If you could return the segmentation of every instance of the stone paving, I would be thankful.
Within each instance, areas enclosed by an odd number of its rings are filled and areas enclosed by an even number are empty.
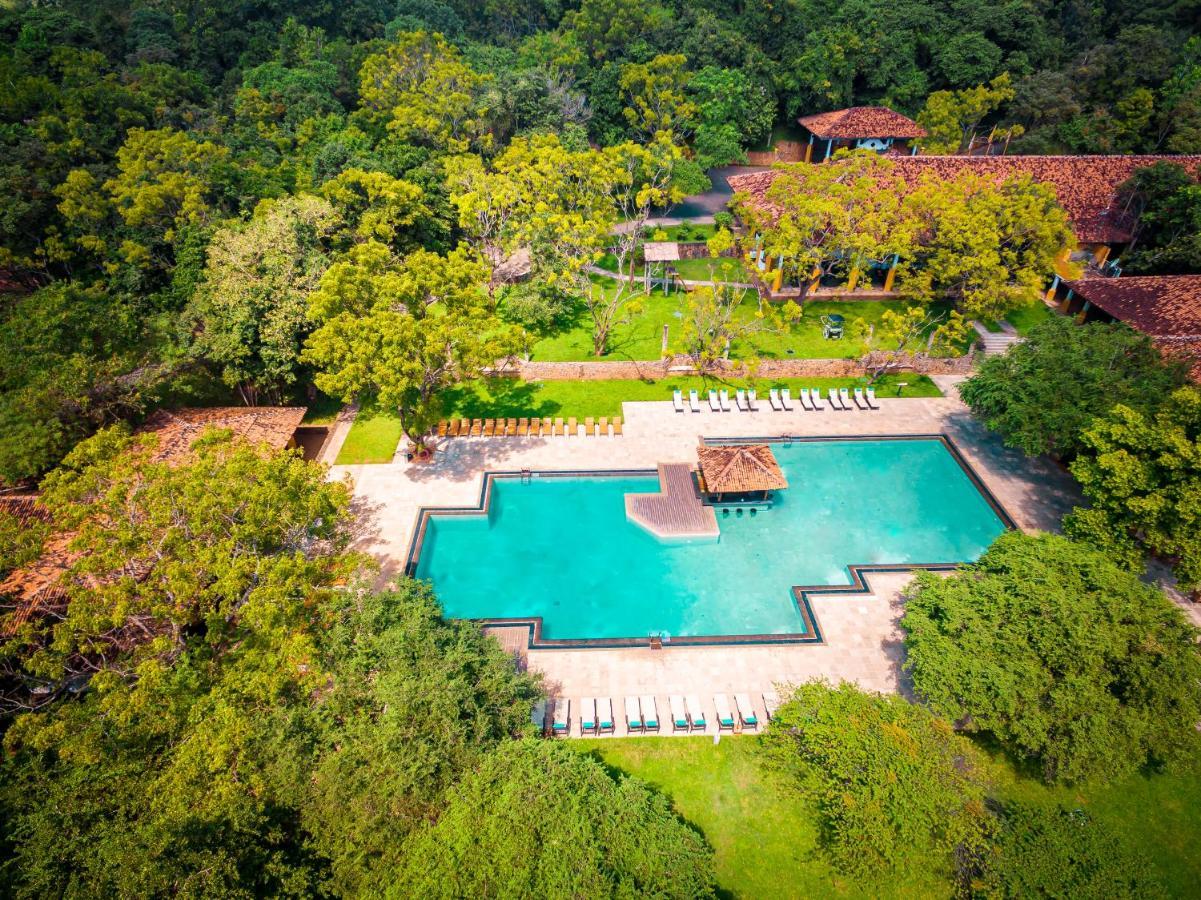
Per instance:
[[[936,379],[947,393],[943,398],[880,399],[880,411],[807,411],[775,412],[763,401],[758,412],[675,412],[671,401],[624,403],[624,436],[444,439],[432,465],[389,464],[333,467],[331,477],[351,477],[364,531],[360,546],[380,560],[384,580],[401,574],[420,506],[475,506],[479,501],[483,471],[653,469],[660,463],[695,462],[695,448],[702,437],[947,434],[1021,529],[1052,531],[1078,498],[1069,475],[1049,460],[1030,460],[1004,447],[996,437],[982,429],[957,398],[954,377]],[[853,681],[870,690],[901,691],[900,595],[909,575],[870,575],[868,593],[811,598],[811,605],[827,639],[823,645],[778,645],[612,649],[530,650],[523,656],[530,669],[542,672],[552,693],[571,698],[575,707],[582,696],[611,697],[618,712],[626,694],[656,694],[661,718],[667,715],[667,695],[686,692],[699,695],[712,714],[712,693],[748,692],[759,707],[763,690],[816,677]],[[502,642],[519,652],[525,641],[509,633]]]

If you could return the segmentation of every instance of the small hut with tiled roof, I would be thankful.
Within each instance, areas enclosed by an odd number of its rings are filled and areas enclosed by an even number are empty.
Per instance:
[[[1088,278],[1067,282],[1068,292],[1060,308],[1065,312],[1075,315],[1081,320],[1121,321],[1150,337],[1165,356],[1185,360],[1195,381],[1201,381],[1201,275],[1129,276],[1113,278]]]
[[[788,483],[768,444],[737,444],[731,445],[701,446],[698,450],[698,464],[701,491],[709,501],[719,503],[732,502],[761,501],[769,499],[772,491],[788,488]]]
[[[827,159],[840,149],[847,148],[900,152],[909,150],[910,141],[927,135],[926,130],[913,120],[886,107],[872,106],[860,106],[801,117],[796,121],[808,134],[805,155],[805,162],[818,162]]]
[[[186,408],[174,410],[158,410],[149,417],[138,432],[155,434],[159,442],[153,456],[153,460],[172,464],[188,459],[193,443],[209,428],[228,429],[237,437],[256,445],[265,444],[275,451],[295,446],[295,435],[306,412],[306,407],[212,407],[208,408]]]

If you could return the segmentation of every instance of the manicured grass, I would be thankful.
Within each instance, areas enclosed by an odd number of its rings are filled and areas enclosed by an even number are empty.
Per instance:
[[[472,382],[446,392],[446,416],[463,418],[616,416],[621,414],[622,401],[669,401],[675,388],[686,394],[695,388],[705,398],[708,389],[728,389],[733,397],[735,388],[745,386],[745,382],[723,382],[713,378],[693,376],[651,380],[605,380],[526,382],[506,379]],[[790,388],[795,402],[802,387],[826,389],[866,385],[866,379],[844,378],[765,379],[755,381],[760,405],[768,409],[768,393],[771,388]],[[876,384],[877,397],[897,397],[899,381],[907,382],[903,395],[907,397],[941,396],[938,387],[925,376],[910,375],[906,376],[886,376]]]
[[[679,260],[674,264],[682,279],[696,281],[706,281],[715,280],[725,282],[734,282],[749,283],[750,274],[743,260],[729,257],[717,259],[706,258]]]
[[[950,897],[952,886],[937,870],[935,862],[881,884],[867,884],[835,873],[817,848],[817,822],[814,810],[772,771],[764,769],[754,755],[756,737],[725,737],[715,746],[710,738],[640,738],[570,741],[569,745],[596,755],[613,769],[638,776],[671,798],[680,815],[701,830],[715,851],[719,884],[726,892],[743,897],[916,897]],[[1201,854],[1194,852],[1201,835],[1201,760],[1188,771],[1151,776],[1135,776],[1101,787],[1051,788],[1017,771],[1007,758],[992,756],[1000,798],[1081,808],[1115,832],[1161,880],[1171,896],[1192,896],[1201,882]]]
[[[761,332],[734,343],[731,353],[733,358],[858,358],[865,348],[851,337],[851,324],[858,318],[878,327],[885,310],[902,311],[909,305],[905,300],[887,301],[816,301],[803,303],[803,314],[799,321],[780,332]],[[610,337],[609,353],[599,359],[658,360],[661,356],[663,326],[668,326],[668,351],[678,350],[683,330],[682,323],[687,303],[686,294],[673,292],[669,296],[656,289],[647,296],[636,295],[643,309],[629,324],[617,326]],[[591,318],[582,308],[569,326],[560,332],[542,337],[533,344],[532,359],[546,361],[581,361],[593,359]],[[846,320],[846,336],[840,340],[825,340],[822,332],[821,315],[840,313]],[[745,321],[754,317],[757,307],[756,295],[748,291],[738,312],[738,319]]]
[[[1019,334],[1026,336],[1037,325],[1060,314],[1041,301],[1034,303],[1010,313],[1006,318],[1012,324]]]
[[[681,242],[694,242],[705,241],[712,237],[716,230],[715,224],[697,224],[686,225],[682,224],[663,227],[651,226],[652,231],[662,230],[668,235],[667,240]]]
[[[392,460],[402,435],[399,418],[395,411],[364,405],[357,414],[335,462],[338,466],[371,463],[388,463]]]
[[[332,425],[343,405],[341,401],[319,394],[315,400],[305,400],[304,404],[308,408],[302,422],[306,425]]]
[[[733,896],[753,898],[886,897],[948,896],[947,885],[935,876],[919,873],[915,879],[889,879],[883,884],[867,884],[838,875],[817,851],[817,816],[777,775],[762,768],[754,755],[756,737],[725,737],[715,746],[711,738],[643,738],[567,741],[569,745],[597,755],[609,767],[638,776],[671,798],[679,814],[702,832],[715,851],[719,887]]]

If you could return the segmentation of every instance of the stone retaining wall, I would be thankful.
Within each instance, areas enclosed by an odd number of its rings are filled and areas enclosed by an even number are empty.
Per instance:
[[[569,362],[525,361],[514,360],[498,368],[497,373],[532,381],[598,380],[621,379],[661,379],[667,377],[698,374],[686,356],[657,361],[633,361],[629,360]],[[760,378],[859,377],[866,373],[865,359],[780,359],[761,361],[758,370]],[[907,358],[898,371],[930,375],[966,375],[972,371],[973,355],[956,358],[940,358],[917,354]],[[723,366],[724,373],[734,378],[745,375],[745,366],[738,361]]]

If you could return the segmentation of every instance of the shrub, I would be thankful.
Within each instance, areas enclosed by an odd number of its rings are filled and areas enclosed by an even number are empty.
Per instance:
[[[567,294],[543,283],[533,281],[515,285],[509,288],[505,295],[502,310],[504,318],[535,332],[549,332],[564,324],[570,317],[574,309],[574,300]]]
[[[898,696],[866,693],[846,682],[836,688],[819,680],[802,685],[781,708],[764,737],[763,746],[771,761],[797,784],[820,811],[822,844],[840,870],[857,875],[878,875],[941,855],[950,874],[959,859],[976,857],[985,847],[989,818],[984,804],[985,784],[980,753],[947,722]]]
[[[733,230],[734,218],[733,214],[727,211],[721,211],[714,214],[714,220],[715,230]]]
[[[903,623],[908,660],[916,691],[938,713],[978,731],[991,733],[1010,753],[1039,762],[1047,781],[1074,781],[1094,777],[1114,778],[1146,765],[1161,765],[1186,755],[1199,739],[1194,726],[1201,717],[1201,662],[1194,629],[1167,598],[1097,550],[1055,535],[1030,536],[1015,532],[1002,535],[977,563],[950,577],[920,574],[909,590]]]

